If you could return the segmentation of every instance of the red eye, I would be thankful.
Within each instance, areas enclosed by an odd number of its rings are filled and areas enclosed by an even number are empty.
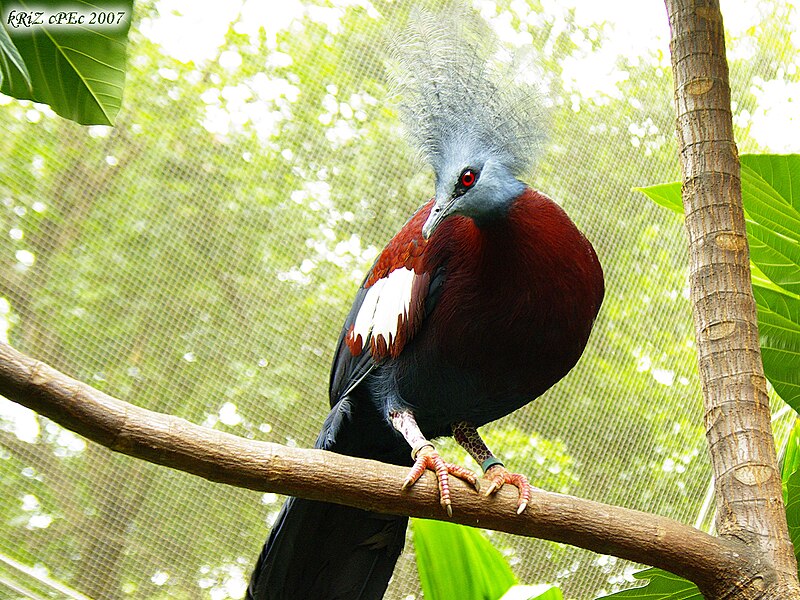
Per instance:
[[[468,188],[473,186],[476,180],[476,175],[472,170],[466,169],[461,175],[460,182],[463,187]]]

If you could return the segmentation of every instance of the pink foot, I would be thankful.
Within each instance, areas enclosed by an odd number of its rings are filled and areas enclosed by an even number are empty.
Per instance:
[[[519,490],[519,496],[517,514],[521,514],[527,506],[530,500],[531,488],[526,477],[521,474],[509,472],[504,466],[497,464],[488,469],[484,477],[490,481],[489,487],[484,494],[488,496],[495,493],[507,483],[516,486]]]
[[[435,472],[438,482],[440,494],[440,503],[447,513],[452,517],[452,510],[449,486],[448,474],[451,474],[469,483],[474,487],[477,487],[477,478],[472,472],[461,466],[445,462],[432,446],[424,446],[418,453],[414,464],[411,468],[402,487],[404,490],[411,486],[429,469]]]

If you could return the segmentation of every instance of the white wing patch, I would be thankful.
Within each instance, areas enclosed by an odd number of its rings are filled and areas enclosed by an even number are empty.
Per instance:
[[[390,272],[387,277],[378,280],[369,288],[357,315],[350,335],[354,342],[361,337],[359,346],[363,345],[371,333],[374,344],[388,348],[397,339],[400,323],[408,319],[413,287],[416,275],[413,270],[405,268],[399,268]]]

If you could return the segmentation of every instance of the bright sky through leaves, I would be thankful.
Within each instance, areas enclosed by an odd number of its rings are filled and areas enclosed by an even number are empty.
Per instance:
[[[580,101],[603,102],[603,97],[619,98],[621,94],[617,84],[626,79],[629,74],[617,64],[620,56],[634,63],[643,60],[664,67],[668,66],[668,28],[663,3],[657,0],[638,2],[622,0],[600,3],[593,0],[542,0],[546,13],[564,13],[575,9],[576,24],[587,27],[594,26],[608,34],[608,40],[598,48],[591,47],[594,40],[576,39],[580,50],[564,62],[563,76],[566,90],[574,92],[573,109],[580,110]],[[336,31],[346,6],[361,5],[375,18],[379,15],[368,0],[334,0],[332,7],[304,7],[296,0],[266,3],[252,0],[236,3],[219,3],[212,0],[162,0],[158,3],[160,18],[143,23],[142,31],[161,45],[165,52],[184,62],[218,59],[227,68],[235,70],[240,62],[229,50],[217,56],[230,22],[240,19],[234,30],[254,37],[262,26],[267,31],[267,44],[274,47],[276,33],[292,25],[293,21],[306,14],[315,21],[324,22],[331,31]],[[783,80],[754,80],[751,91],[758,99],[759,109],[752,114],[746,111],[736,114],[737,125],[751,125],[750,134],[758,144],[773,152],[797,152],[800,138],[800,99],[800,83]],[[734,39],[746,34],[751,27],[760,20],[759,3],[742,0],[727,0],[722,6],[728,35]],[[526,34],[520,34],[513,28],[509,12],[498,16],[495,3],[490,0],[475,0],[473,4],[498,32],[502,40],[510,40],[518,46],[526,43]],[[243,114],[237,117],[211,108],[206,128],[221,135],[239,122],[252,120],[255,115]],[[271,113],[258,120],[262,138],[267,138],[281,118],[280,114]],[[800,17],[797,10],[787,11],[794,30],[791,41],[800,51]],[[730,58],[746,57],[750,44],[734,45]],[[519,15],[528,11],[524,2],[511,3]],[[340,141],[347,141],[351,132],[339,132]],[[286,88],[286,81],[277,81],[275,86]],[[799,59],[789,70],[794,72],[800,65]],[[536,15],[531,13],[530,20],[535,23]]]

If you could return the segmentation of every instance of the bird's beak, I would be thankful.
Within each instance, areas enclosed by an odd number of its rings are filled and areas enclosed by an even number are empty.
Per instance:
[[[424,239],[428,240],[441,223],[448,215],[454,199],[447,197],[442,198],[437,197],[426,221],[422,228],[422,234]]]

